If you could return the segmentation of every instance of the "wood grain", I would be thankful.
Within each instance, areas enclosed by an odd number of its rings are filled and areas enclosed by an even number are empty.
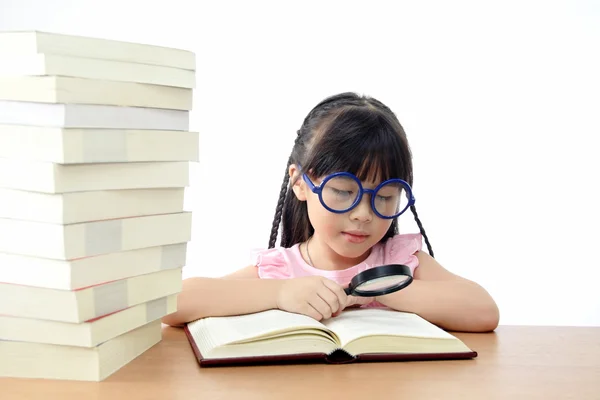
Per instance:
[[[164,326],[162,341],[103,382],[85,382],[0,378],[0,399],[107,399],[111,400],[132,399],[332,399],[336,398],[370,400],[385,397],[419,399],[579,399],[600,399],[600,327],[550,327],[500,326],[494,333],[482,334],[454,333],[470,347],[479,352],[479,356],[473,360],[404,362],[334,365],[300,365],[200,368],[181,329]]]

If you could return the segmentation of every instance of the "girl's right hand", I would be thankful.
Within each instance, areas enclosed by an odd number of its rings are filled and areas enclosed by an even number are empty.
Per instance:
[[[306,277],[287,279],[283,281],[278,292],[276,301],[277,307],[281,310],[306,315],[311,317],[318,321],[332,317],[344,309],[348,301],[348,297],[341,286],[335,282],[326,278],[317,276]]]

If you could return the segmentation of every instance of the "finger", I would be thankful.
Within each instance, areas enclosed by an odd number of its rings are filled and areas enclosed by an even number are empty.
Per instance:
[[[337,295],[327,286],[323,285],[316,293],[328,304],[331,309],[332,313],[336,312],[340,309],[341,305],[340,301]]]
[[[331,280],[326,279],[322,281],[327,288],[328,288],[335,294],[338,299],[339,305],[339,310],[343,310],[344,306],[345,307],[348,300],[348,296],[345,292],[343,288],[339,285]]]
[[[356,304],[356,297],[351,295],[347,297],[346,307],[350,307]]]
[[[337,298],[329,289],[324,288],[322,292],[318,292],[317,295],[324,301],[327,306],[328,310],[328,315],[323,314],[324,318],[329,318],[334,315],[337,310],[339,310],[339,306]]]
[[[371,303],[374,299],[371,297],[353,296],[349,296],[348,306],[346,307],[354,306],[358,307]]]
[[[322,320],[323,316],[312,306],[308,303],[306,303],[304,307],[302,307],[301,313],[310,317],[318,321]]]
[[[357,303],[361,305],[365,305],[370,303],[374,301],[374,298],[372,297],[357,297],[355,301]]]
[[[317,310],[323,317],[323,318],[327,319],[331,317],[333,311],[331,309],[330,305],[316,293],[314,295],[310,297],[309,302],[309,304]]]

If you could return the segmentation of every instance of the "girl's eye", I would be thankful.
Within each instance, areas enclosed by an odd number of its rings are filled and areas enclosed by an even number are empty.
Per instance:
[[[353,191],[343,190],[335,188],[331,188],[331,189],[335,195],[339,196],[343,196],[347,197],[352,195]]]
[[[384,201],[389,201],[391,200],[393,196],[384,196],[378,195],[377,198],[377,200]]]

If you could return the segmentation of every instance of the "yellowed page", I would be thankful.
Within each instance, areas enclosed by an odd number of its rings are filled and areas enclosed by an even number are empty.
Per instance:
[[[209,348],[213,348],[229,344],[250,342],[268,337],[279,336],[284,332],[292,332],[310,329],[326,330],[324,325],[310,317],[299,314],[290,313],[278,310],[267,310],[267,311],[246,315],[227,317],[211,317],[188,323],[188,328],[194,337],[202,335],[202,339]]]
[[[337,334],[343,347],[348,343],[358,338],[375,335],[380,336],[384,335],[403,336],[426,338],[454,339],[454,337],[448,333],[415,314],[401,312],[388,309],[380,309],[367,308],[363,309],[355,309],[347,310],[338,316],[325,321],[323,324]]]

